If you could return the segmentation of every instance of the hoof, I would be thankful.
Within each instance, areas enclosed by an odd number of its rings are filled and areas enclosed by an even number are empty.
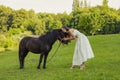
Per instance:
[[[40,67],[37,67],[37,69],[40,69]]]
[[[20,67],[20,69],[23,69],[23,67]]]
[[[43,69],[46,69],[46,67],[43,67]]]

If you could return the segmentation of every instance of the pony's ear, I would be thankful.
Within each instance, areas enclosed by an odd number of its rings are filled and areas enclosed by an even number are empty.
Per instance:
[[[59,31],[62,31],[62,29],[59,29]]]

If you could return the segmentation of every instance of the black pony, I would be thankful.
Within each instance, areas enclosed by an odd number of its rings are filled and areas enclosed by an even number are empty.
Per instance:
[[[23,69],[24,67],[24,60],[29,51],[37,54],[41,54],[40,57],[39,63],[37,68],[40,69],[40,65],[42,61],[42,60],[44,56],[44,62],[43,67],[45,70],[46,66],[46,62],[48,54],[52,48],[52,46],[56,40],[58,40],[63,43],[66,44],[68,43],[68,41],[64,41],[63,38],[69,35],[65,33],[60,29],[56,29],[50,32],[47,32],[47,33],[43,35],[38,37],[39,38],[33,37],[25,37],[20,41],[19,48],[19,57],[20,65],[20,69]]]

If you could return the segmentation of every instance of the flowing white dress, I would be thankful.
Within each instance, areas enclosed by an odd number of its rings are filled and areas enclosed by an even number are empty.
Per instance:
[[[73,34],[74,35],[77,37],[75,48],[73,58],[72,65],[81,65],[81,64],[89,59],[94,57],[94,55],[90,44],[87,38],[84,34],[79,32],[78,30],[74,29]]]

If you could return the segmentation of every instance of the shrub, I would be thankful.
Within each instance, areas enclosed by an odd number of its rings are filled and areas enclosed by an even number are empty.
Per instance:
[[[5,48],[0,47],[0,52],[6,51],[5,50]]]

